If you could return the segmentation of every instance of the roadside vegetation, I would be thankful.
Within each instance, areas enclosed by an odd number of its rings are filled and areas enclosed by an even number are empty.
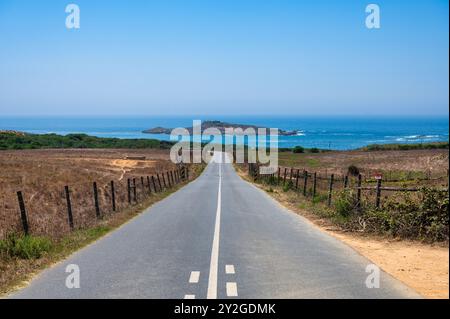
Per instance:
[[[325,190],[311,198],[311,189],[307,189],[307,196],[303,195],[301,190],[295,188],[295,184],[291,180],[278,182],[276,178],[256,180],[248,179],[257,184],[267,192],[281,202],[298,208],[314,218],[324,219],[343,230],[358,233],[373,234],[392,237],[393,238],[418,240],[429,243],[438,242],[444,242],[448,244],[449,238],[449,194],[447,189],[441,189],[425,187],[416,192],[398,192],[390,196],[385,196],[380,207],[376,207],[372,198],[366,194],[359,206],[355,189],[341,189],[332,194],[332,204],[327,206],[328,196]],[[241,173],[248,174],[242,166]]]
[[[110,148],[123,149],[132,149],[155,148],[168,149],[174,144],[170,142],[153,139],[130,139],[108,138],[102,138],[91,136],[84,134],[69,134],[64,136],[55,134],[31,134],[19,132],[0,132],[0,150],[36,149],[49,148],[54,148],[58,149],[65,148],[102,148],[106,149]]]
[[[117,228],[139,214],[145,209],[168,196],[190,181],[198,177],[204,169],[204,165],[192,165],[190,171],[190,177],[189,181],[183,182],[174,186],[175,187],[165,189],[161,192],[153,193],[146,197],[142,197],[140,202],[115,212],[110,212],[103,215],[100,219],[86,227],[78,227],[74,230],[70,232],[65,232],[59,236],[43,235],[24,235],[20,232],[15,232],[9,233],[0,240],[0,295],[5,294],[20,286],[22,282],[29,279],[33,274],[58,261],[66,257],[77,250],[93,242],[113,230]]]
[[[280,178],[275,174],[271,177],[262,175],[256,179],[245,177],[257,184],[275,198],[300,210],[311,217],[325,220],[332,225],[349,232],[380,235],[394,238],[418,240],[425,242],[443,242],[449,244],[449,223],[448,204],[449,200],[448,179],[449,154],[447,149],[440,149],[440,144],[433,144],[433,147],[439,145],[438,149],[415,149],[401,150],[396,146],[388,146],[386,151],[381,150],[373,151],[364,150],[346,151],[334,151],[314,154],[306,153],[300,148],[291,152],[283,152],[279,154]],[[378,177],[382,178],[381,188],[386,187],[386,190],[381,190],[379,204],[376,203],[376,186]],[[358,201],[357,183],[360,173],[362,177],[362,190]],[[248,167],[244,165],[238,166],[242,175],[248,175]],[[329,192],[331,174],[334,181],[330,201]],[[313,192],[313,177],[315,173],[317,177],[316,190]],[[305,170],[308,175],[305,190],[304,183]],[[297,182],[296,173],[300,176]],[[409,191],[398,191],[406,188]]]
[[[393,150],[419,150],[442,149],[449,149],[449,142],[434,142],[430,143],[398,144],[372,144],[359,149],[365,151],[380,151],[384,150],[388,151]]]

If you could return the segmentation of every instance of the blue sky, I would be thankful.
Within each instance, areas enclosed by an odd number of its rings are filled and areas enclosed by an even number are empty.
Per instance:
[[[330,115],[335,114],[432,115],[448,115],[449,78],[448,1],[437,0],[409,1],[370,1],[348,0],[339,1],[241,0],[187,0],[125,1],[75,0],[81,11],[81,27],[78,31],[65,29],[65,7],[70,1],[38,1],[0,0],[0,115],[91,115],[254,114]],[[381,29],[371,31],[365,27],[365,6],[375,2],[381,7]]]

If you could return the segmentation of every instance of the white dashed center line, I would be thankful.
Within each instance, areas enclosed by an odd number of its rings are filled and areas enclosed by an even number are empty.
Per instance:
[[[201,271],[192,271],[189,279],[189,283],[197,283],[199,282],[200,272]]]
[[[195,299],[195,295],[188,295],[188,294],[184,296],[184,299]]]
[[[226,274],[235,274],[235,270],[234,265],[226,265],[225,270]]]
[[[237,286],[236,282],[227,282],[226,285],[226,292],[228,297],[238,297]]]

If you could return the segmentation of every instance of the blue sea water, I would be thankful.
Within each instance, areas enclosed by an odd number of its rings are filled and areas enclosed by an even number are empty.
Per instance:
[[[281,116],[156,116],[141,117],[0,117],[0,130],[15,130],[33,133],[53,133],[65,135],[71,133],[84,133],[100,137],[135,138],[154,138],[164,140],[170,140],[168,135],[143,134],[142,130],[158,126],[173,128],[191,126],[193,120],[219,120],[239,124],[250,124],[262,127],[277,128],[287,130],[295,130],[299,133],[294,136],[279,136],[279,147],[291,147],[299,145],[306,147],[314,147],[328,149],[348,150],[372,144],[403,143],[415,143],[441,141],[449,141],[449,122],[448,117],[377,117],[361,116],[355,117]]]

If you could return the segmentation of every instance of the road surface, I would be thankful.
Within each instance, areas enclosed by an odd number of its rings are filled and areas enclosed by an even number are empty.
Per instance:
[[[319,230],[301,217],[283,208],[266,194],[238,176],[230,163],[220,163],[223,153],[216,153],[213,160],[200,177],[170,196],[154,205],[143,213],[105,237],[77,252],[62,262],[42,272],[25,288],[13,294],[12,298],[172,298],[176,299],[211,298],[409,298],[419,297],[416,293],[384,272],[380,272],[379,288],[377,288],[376,267],[349,247]],[[79,269],[79,288],[74,287]]]

